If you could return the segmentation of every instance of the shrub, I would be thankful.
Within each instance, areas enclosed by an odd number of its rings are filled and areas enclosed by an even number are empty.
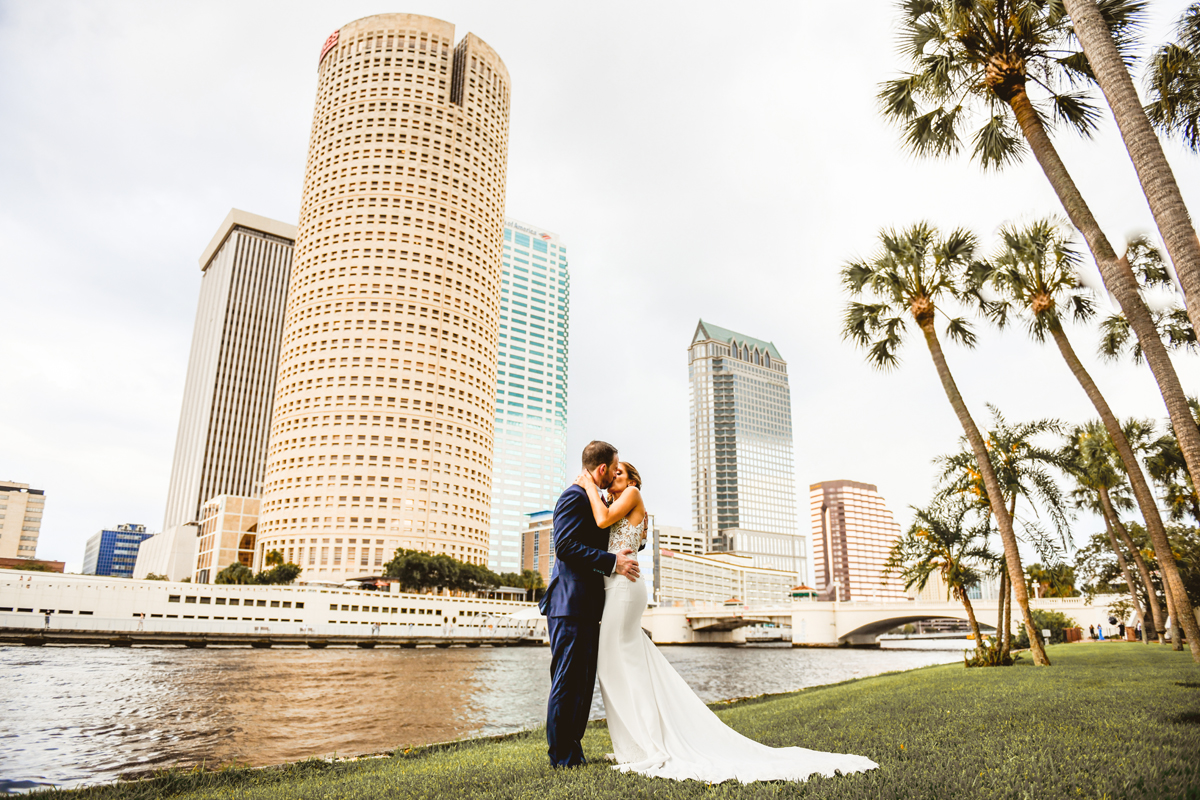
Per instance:
[[[1035,625],[1039,631],[1049,628],[1051,632],[1050,643],[1062,643],[1066,641],[1064,629],[1076,627],[1075,621],[1060,612],[1031,609],[1031,613]],[[1029,647],[1028,633],[1023,624],[1013,642],[1013,647],[1017,649],[1025,649]]]

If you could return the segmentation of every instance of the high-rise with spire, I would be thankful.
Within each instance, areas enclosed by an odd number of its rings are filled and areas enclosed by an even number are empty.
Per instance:
[[[332,33],[320,51],[317,92],[280,359],[255,562],[261,568],[265,554],[276,549],[303,568],[302,580],[335,582],[378,571],[398,546],[443,554],[474,563],[487,563],[509,106],[509,77],[499,55],[471,33],[456,43],[453,24],[418,15],[384,14],[357,20]]]
[[[794,573],[801,582],[807,575],[807,542],[797,528],[790,393],[786,363],[774,344],[700,321],[689,346],[690,438],[692,461],[693,515],[696,533],[702,536],[709,550],[753,556],[755,566]]]

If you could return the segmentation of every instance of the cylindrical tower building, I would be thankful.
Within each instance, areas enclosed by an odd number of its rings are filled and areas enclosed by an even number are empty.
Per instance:
[[[283,337],[256,553],[256,569],[273,549],[303,567],[302,579],[336,581],[377,572],[399,546],[445,554],[474,563],[487,563],[498,326],[509,110],[509,76],[498,54],[471,33],[455,46],[453,24],[418,15],[386,14],[360,19],[331,34],[320,53],[317,93]]]

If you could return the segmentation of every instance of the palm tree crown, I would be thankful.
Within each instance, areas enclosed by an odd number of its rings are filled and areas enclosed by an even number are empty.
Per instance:
[[[1130,267],[1144,291],[1165,290],[1172,293],[1177,291],[1162,253],[1150,240],[1142,235],[1129,240],[1126,254]],[[1197,352],[1197,334],[1190,322],[1186,308],[1177,301],[1167,307],[1151,309],[1151,317],[1167,350]],[[1109,361],[1116,360],[1127,354],[1135,363],[1140,364],[1143,359],[1142,347],[1132,331],[1124,313],[1118,311],[1101,320],[1101,338],[1098,351],[1102,358]]]
[[[1000,558],[986,547],[987,523],[972,525],[967,520],[974,510],[972,504],[960,502],[936,502],[927,508],[913,508],[914,521],[904,537],[894,544],[884,570],[884,574],[897,574],[903,581],[906,589],[923,590],[933,575],[940,575],[954,598],[961,600],[969,587],[979,582],[984,572],[989,571]]]
[[[939,239],[937,230],[927,223],[919,223],[901,231],[890,230],[881,232],[881,249],[868,261],[852,261],[842,268],[842,283],[852,295],[872,294],[876,302],[849,302],[844,316],[843,335],[868,350],[868,361],[878,368],[889,369],[898,364],[898,354],[909,315],[922,330],[933,329],[940,299],[957,297],[959,290],[959,276],[971,262],[976,248],[975,236],[963,230],[956,230],[944,239]],[[974,346],[975,338],[968,321],[962,318],[949,318],[945,329],[949,337],[968,346]]]
[[[1000,294],[1000,300],[980,300],[982,311],[1002,329],[1013,315],[1023,320],[1031,337],[1040,343],[1056,328],[1061,328],[1063,315],[1068,313],[1076,321],[1084,321],[1094,316],[1096,309],[1091,293],[1080,284],[1078,273],[1081,262],[1080,254],[1071,246],[1069,235],[1059,223],[1045,218],[1024,227],[1006,225],[1000,229],[1002,244],[990,262],[974,264],[967,279],[972,288],[989,284]]]
[[[1018,514],[1017,500],[1023,497],[1035,516],[1041,511],[1049,518],[1062,549],[1070,549],[1071,534],[1065,499],[1050,469],[1063,470],[1065,465],[1062,453],[1039,444],[1038,439],[1061,433],[1062,425],[1058,420],[1045,419],[1009,424],[997,407],[987,404],[994,420],[986,433],[986,446],[1004,495],[1004,503],[1014,511],[1014,521],[1020,522],[1027,541],[1034,545],[1044,560],[1052,561],[1058,558],[1058,547],[1035,520]],[[985,513],[988,509],[987,496],[974,455],[968,448],[958,453],[935,459],[943,468],[939,495],[946,498],[961,497]]]
[[[1156,51],[1150,60],[1147,81],[1151,102],[1144,108],[1152,125],[1165,135],[1177,135],[1189,149],[1200,153],[1200,2],[1188,7],[1176,25],[1177,41],[1164,45]]]
[[[883,84],[878,96],[885,115],[903,125],[906,146],[919,155],[946,156],[960,151],[967,126],[978,125],[970,135],[973,158],[986,168],[999,168],[1021,159],[1027,149],[1012,112],[1012,104],[1017,95],[1029,95],[1030,83],[1035,87],[1034,110],[1044,126],[1064,125],[1083,135],[1091,135],[1101,116],[1089,85],[1094,80],[1086,58],[1080,51],[1061,0],[907,0],[901,3],[901,52],[910,59],[914,70]],[[1129,0],[1102,0],[1100,8],[1120,48],[1127,53],[1143,3]]]

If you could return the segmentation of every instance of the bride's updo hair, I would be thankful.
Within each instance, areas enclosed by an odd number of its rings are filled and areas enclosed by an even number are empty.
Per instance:
[[[630,483],[641,490],[642,486],[642,480],[639,472],[633,465],[628,462],[621,462]]]

